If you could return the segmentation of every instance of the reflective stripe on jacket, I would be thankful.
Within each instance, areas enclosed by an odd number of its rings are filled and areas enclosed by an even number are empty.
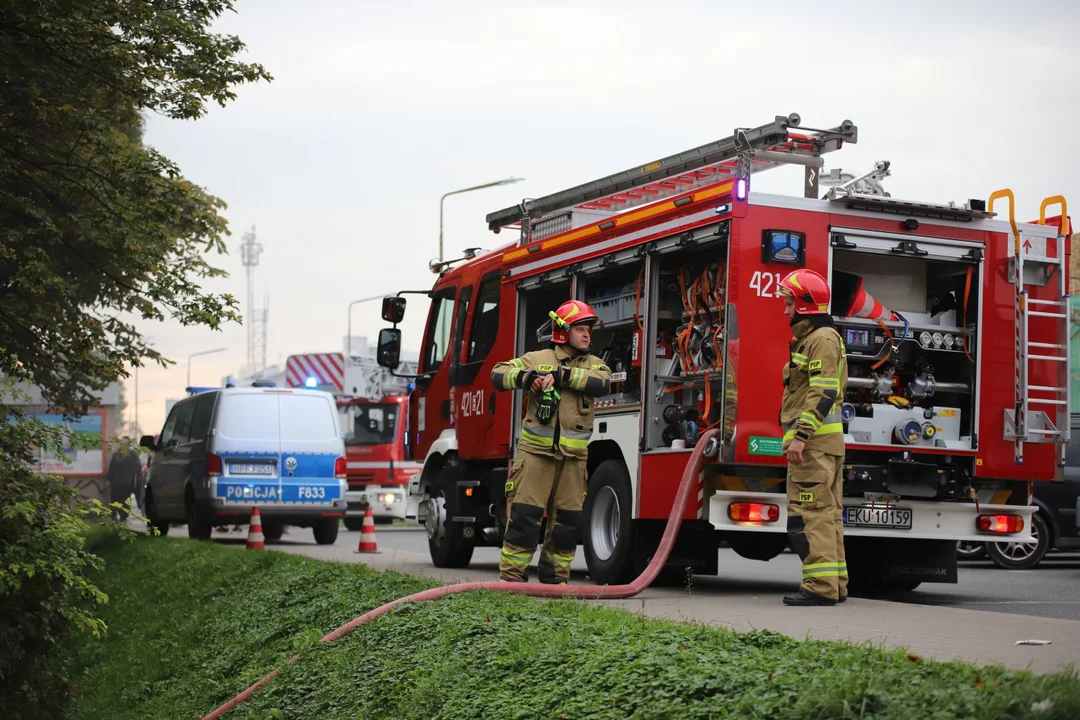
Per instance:
[[[521,432],[520,446],[528,451],[585,458],[593,427],[593,399],[609,392],[612,371],[595,355],[571,356],[561,345],[556,347],[527,353],[518,358],[496,364],[491,373],[492,383],[497,390],[526,389],[528,405]],[[541,375],[556,373],[556,386],[561,396],[557,415],[546,425],[539,423],[535,417],[540,397],[523,386],[531,370]]]
[[[784,431],[784,447],[794,438],[804,441],[808,449],[818,450],[827,454],[842,456],[845,451],[842,421],[840,411],[847,385],[846,349],[839,333],[832,326],[818,327],[805,318],[793,326],[794,335],[789,362],[784,369],[785,388],[782,403],[780,420]]]

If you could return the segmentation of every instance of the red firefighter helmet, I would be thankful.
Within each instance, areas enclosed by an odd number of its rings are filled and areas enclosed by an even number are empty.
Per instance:
[[[552,323],[552,342],[556,344],[566,344],[570,341],[567,331],[571,326],[585,323],[594,324],[599,318],[588,304],[575,300],[571,300],[564,303],[555,311],[551,313]]]
[[[828,283],[823,276],[813,270],[801,269],[790,273],[781,280],[779,285],[781,295],[793,297],[796,312],[803,315],[826,314],[830,300],[830,289]]]

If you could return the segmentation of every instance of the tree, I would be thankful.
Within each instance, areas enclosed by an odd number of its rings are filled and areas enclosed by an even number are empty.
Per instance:
[[[263,67],[234,59],[244,46],[236,37],[209,34],[206,26],[234,4],[228,0],[25,0],[0,11],[0,190],[0,373],[32,380],[59,406],[78,410],[91,401],[91,392],[126,374],[125,366],[141,361],[166,362],[121,315],[219,327],[222,322],[239,319],[235,297],[204,293],[198,281],[224,274],[205,260],[207,251],[224,252],[223,202],[184,179],[173,162],[141,144],[141,111],[151,111],[182,120],[201,117],[210,101],[223,105],[234,96],[233,85],[270,78]]]
[[[12,0],[0,6],[0,374],[7,378],[0,390],[0,412],[8,421],[0,430],[0,684],[12,693],[0,697],[0,716],[35,717],[51,715],[67,694],[62,650],[76,628],[102,630],[81,603],[104,599],[84,574],[98,561],[83,549],[78,516],[85,512],[60,478],[37,475],[29,463],[32,446],[57,442],[56,431],[36,425],[11,405],[12,379],[38,385],[49,403],[73,415],[81,414],[108,383],[127,376],[130,364],[171,362],[149,347],[131,322],[122,318],[167,319],[214,328],[239,318],[235,297],[203,291],[200,281],[225,274],[207,260],[208,253],[224,253],[224,202],[184,179],[176,165],[141,142],[143,113],[151,112],[177,119],[199,119],[211,103],[226,106],[238,84],[272,79],[261,65],[237,60],[244,46],[238,37],[209,33],[211,23],[235,6],[231,0]]]

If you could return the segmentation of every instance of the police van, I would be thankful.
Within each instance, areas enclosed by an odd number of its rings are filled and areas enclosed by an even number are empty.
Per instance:
[[[194,390],[171,409],[158,439],[148,435],[139,440],[152,454],[143,500],[144,513],[152,525],[165,535],[171,523],[186,523],[190,538],[208,539],[214,526],[249,523],[253,508],[259,508],[264,537],[270,541],[280,539],[285,525],[311,527],[318,544],[334,544],[346,507],[345,450],[333,396],[323,391],[275,388],[271,383],[255,383],[250,387]]]

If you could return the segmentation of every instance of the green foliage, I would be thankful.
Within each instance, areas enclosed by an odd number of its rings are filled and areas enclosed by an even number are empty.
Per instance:
[[[206,26],[234,5],[226,0],[175,0],[168,2],[129,2],[125,0],[22,0],[0,8],[0,233],[0,373],[34,381],[56,405],[78,411],[91,400],[88,390],[99,390],[144,358],[167,364],[120,315],[218,327],[222,321],[239,319],[235,297],[205,293],[198,282],[224,274],[205,260],[206,251],[224,252],[224,203],[183,178],[174,163],[141,143],[141,112],[152,111],[172,118],[193,119],[203,114],[209,101],[223,104],[233,97],[232,85],[270,78],[263,67],[234,59],[244,46],[236,37],[208,34]]]
[[[110,571],[100,582],[113,600],[104,613],[116,629],[102,644],[86,643],[72,719],[200,717],[279,667],[281,674],[230,715],[251,720],[298,718],[663,718],[899,718],[1070,719],[1080,716],[1080,681],[1073,675],[1038,676],[999,668],[910,660],[904,652],[826,642],[800,642],[768,630],[741,634],[723,629],[644,619],[629,613],[576,601],[543,601],[494,593],[473,593],[400,608],[327,645],[317,642],[325,633],[382,603],[430,586],[426,580],[274,552],[257,553],[213,544],[159,538],[103,549]],[[287,659],[298,652],[301,660],[286,666]]]
[[[0,6],[0,378],[0,592],[0,717],[54,716],[67,694],[64,650],[79,630],[98,635],[106,628],[95,612],[106,597],[86,576],[99,563],[81,544],[85,518],[109,512],[105,505],[80,501],[61,479],[31,472],[34,447],[64,447],[61,428],[46,428],[17,411],[14,380],[39,386],[48,404],[70,415],[83,415],[97,392],[146,359],[164,365],[170,362],[148,346],[127,317],[219,327],[222,322],[239,319],[234,297],[203,292],[200,281],[224,274],[205,259],[208,252],[224,252],[224,203],[183,178],[175,164],[142,143],[142,112],[154,112],[177,119],[194,119],[205,113],[208,102],[227,103],[237,83],[270,79],[262,66],[236,61],[244,46],[237,38],[208,33],[208,26],[234,4],[227,0],[93,0],[12,0]]]

